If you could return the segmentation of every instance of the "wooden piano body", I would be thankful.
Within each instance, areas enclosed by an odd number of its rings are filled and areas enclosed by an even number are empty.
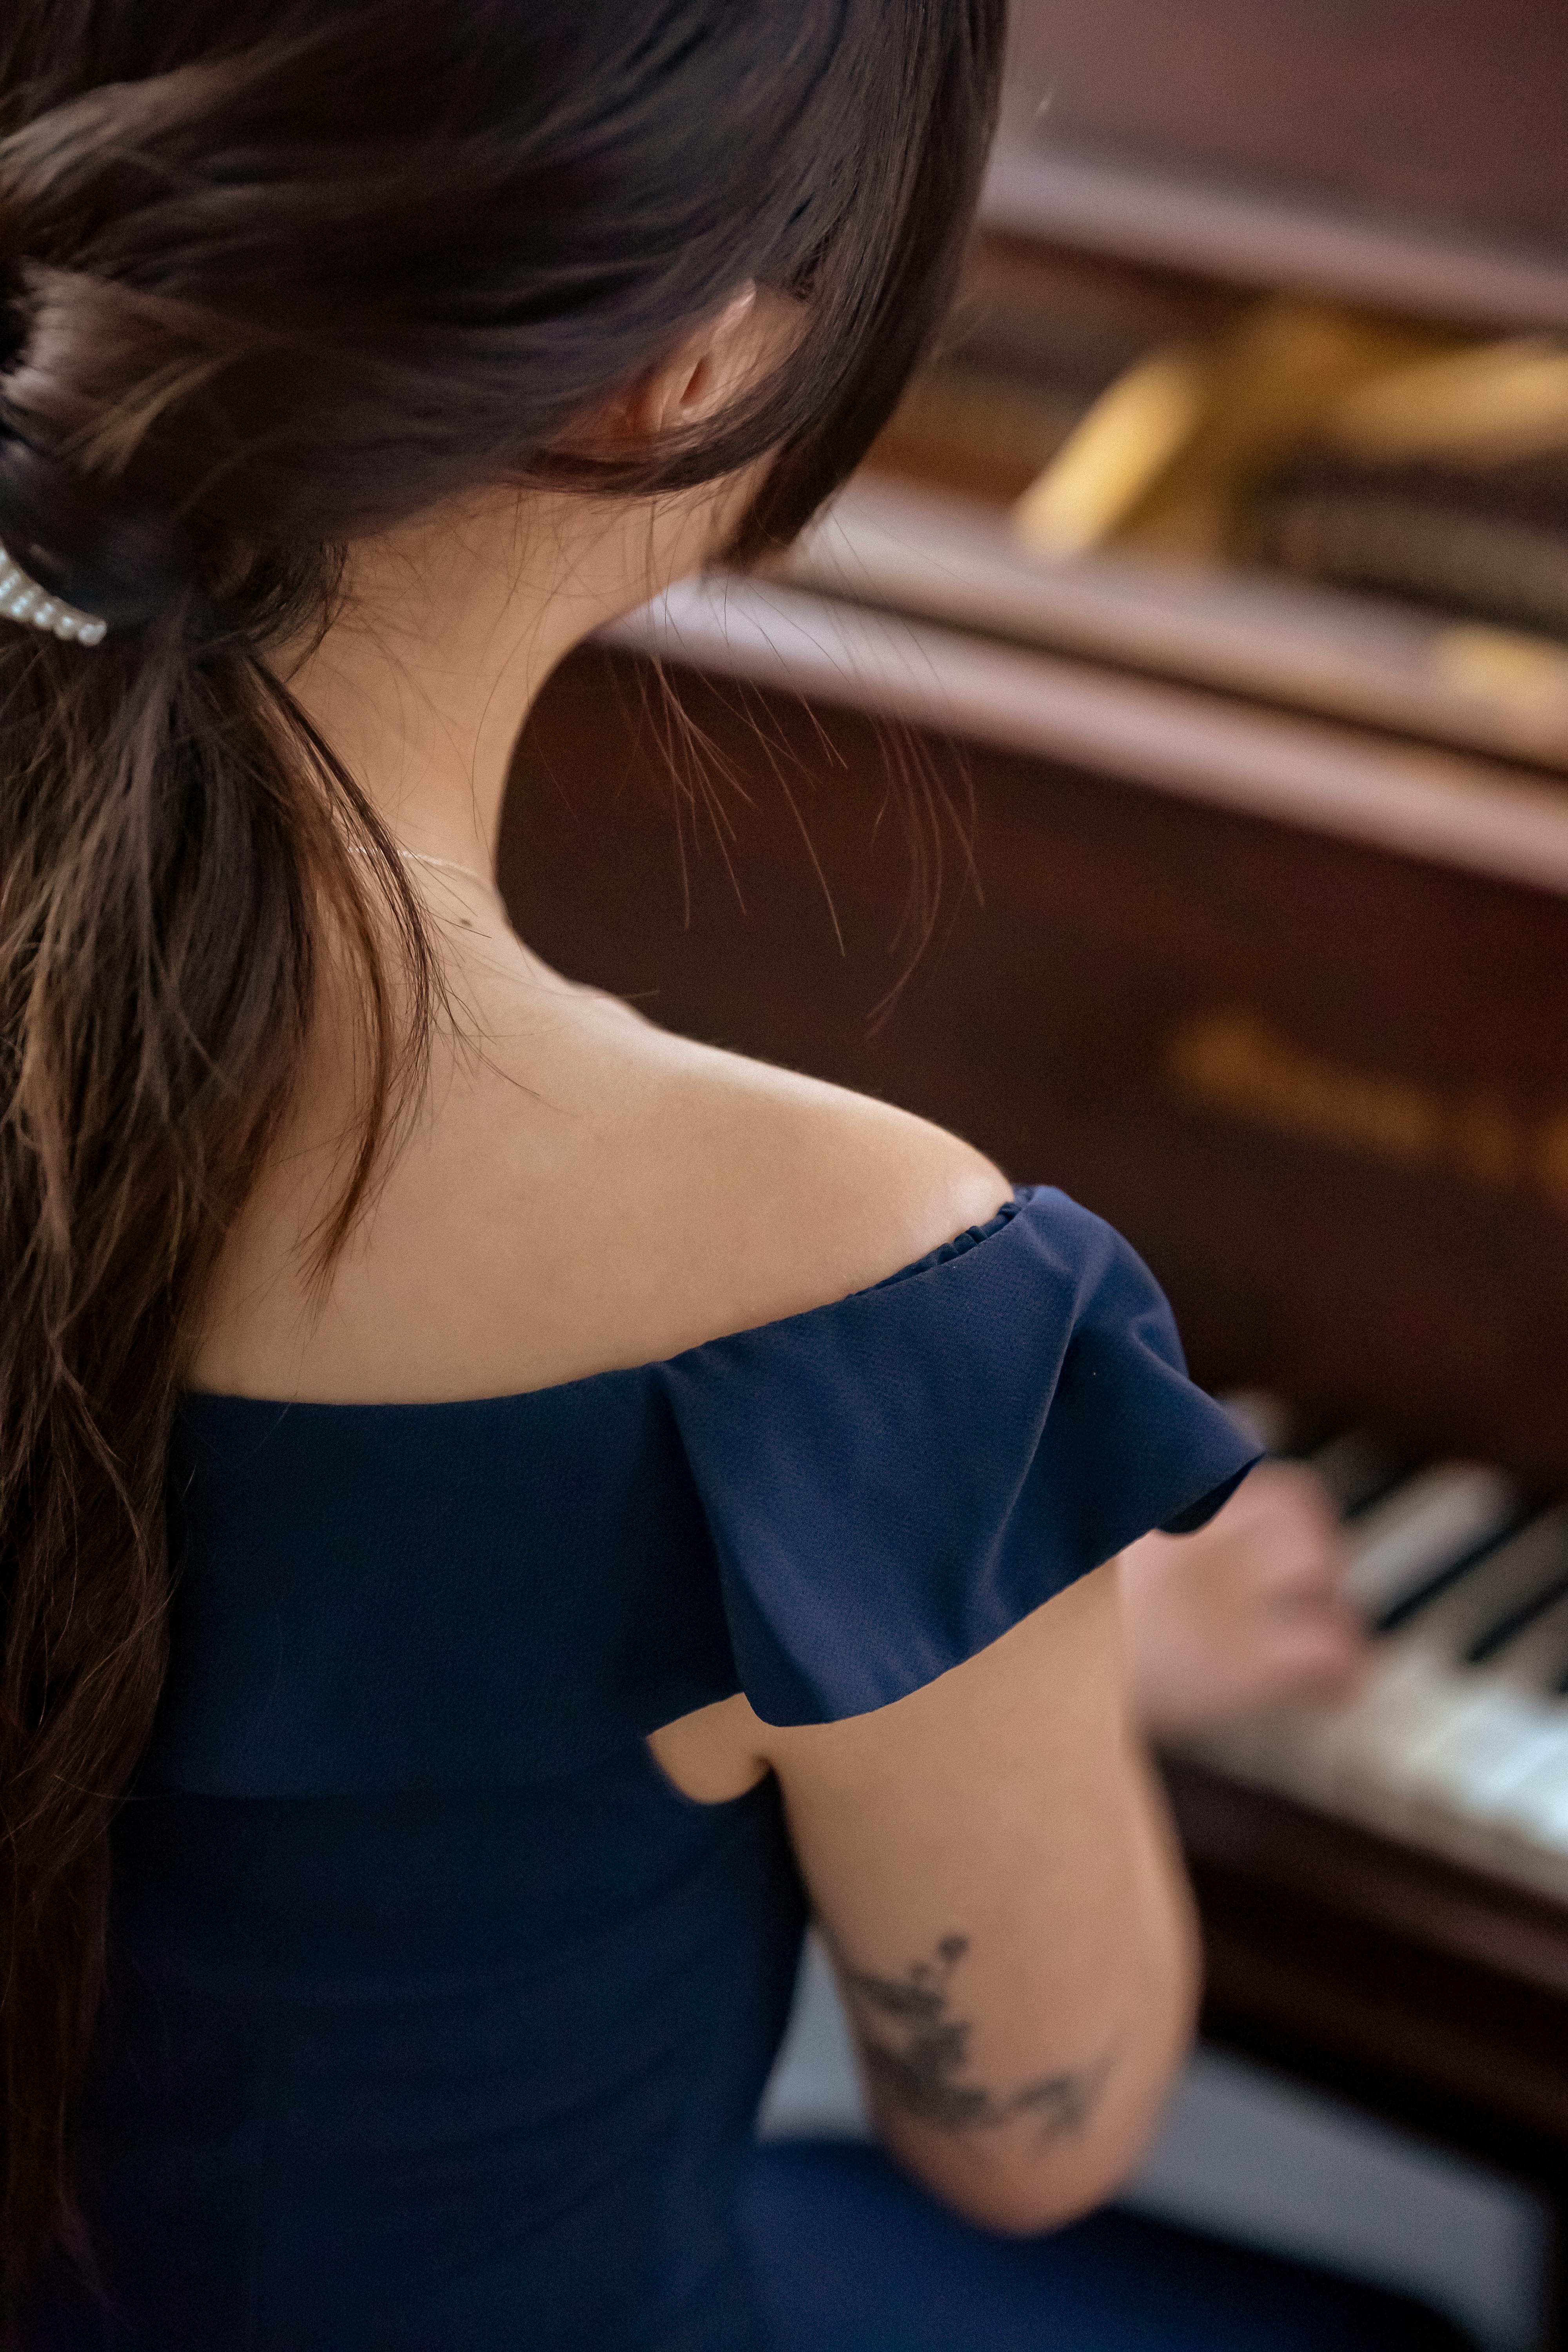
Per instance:
[[[1463,625],[1294,585],[1107,556],[1054,568],[1019,551],[1005,522],[1041,383],[1058,403],[1077,353],[1082,399],[1147,336],[1280,283],[1480,327],[1568,330],[1568,137],[1567,26],[1538,0],[1509,0],[1477,25],[1457,1],[1323,0],[1286,12],[1249,0],[1111,0],[1093,12],[1038,11],[1061,67],[1051,143],[1012,131],[960,310],[960,362],[1020,389],[995,450],[942,399],[913,410],[784,578],[691,586],[565,665],[524,736],[506,816],[501,877],[521,933],[561,968],[624,993],[668,1025],[893,1098],[964,1132],[1018,1178],[1058,1182],[1126,1231],[1172,1295],[1194,1371],[1209,1387],[1268,1387],[1327,1421],[1373,1425],[1415,1454],[1496,1463],[1538,1497],[1568,1490],[1568,658],[1471,663]],[[1169,1777],[1206,1924],[1210,2034],[1519,2173],[1568,2211],[1568,1901],[1380,1836],[1185,1760]],[[1231,118],[1202,114],[1193,63],[1176,120],[1117,66],[1177,16],[1237,95]],[[1310,152],[1282,112],[1309,51],[1319,92],[1345,102]],[[1384,77],[1378,107],[1352,82],[1359,57]]]

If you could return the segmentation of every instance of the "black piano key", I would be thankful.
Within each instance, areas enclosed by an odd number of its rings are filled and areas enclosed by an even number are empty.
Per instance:
[[[1371,1631],[1375,1637],[1384,1637],[1408,1626],[1427,1606],[1468,1577],[1481,1572],[1492,1557],[1522,1530],[1535,1514],[1523,1508],[1504,1528],[1490,1534],[1458,1558],[1439,1568],[1427,1581],[1407,1593],[1372,1621]],[[1491,1628],[1485,1638],[1491,1639]],[[1469,1661],[1469,1650],[1463,1654]]]
[[[1337,1433],[1302,1457],[1325,1481],[1344,1520],[1353,1522],[1424,1466],[1417,1458],[1390,1445],[1368,1431],[1354,1429]]]
[[[1568,1594],[1568,1569],[1546,1583],[1539,1592],[1522,1602],[1470,1643],[1464,1653],[1464,1663],[1473,1665],[1485,1664],[1548,1609]]]

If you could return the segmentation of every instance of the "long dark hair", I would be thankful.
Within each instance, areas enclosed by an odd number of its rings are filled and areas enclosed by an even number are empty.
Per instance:
[[[0,2057],[5,2097],[0,2260],[7,2305],[51,2248],[88,2259],[69,2180],[69,2120],[106,1970],[110,1823],[148,1736],[164,1670],[163,1475],[170,1421],[214,1265],[289,1108],[323,983],[325,929],[341,944],[363,1014],[363,1104],[340,1199],[303,1242],[319,1291],[418,1097],[444,992],[439,957],[386,828],[268,665],[268,651],[331,617],[349,542],[475,485],[549,481],[627,494],[694,485],[776,451],[735,550],[747,556],[788,541],[882,424],[945,308],[994,109],[1004,0],[6,0],[0,24],[0,542],[44,588],[110,623],[91,648],[0,619]],[[751,279],[802,297],[802,334],[775,375],[701,437],[597,467],[561,457],[574,424]]]

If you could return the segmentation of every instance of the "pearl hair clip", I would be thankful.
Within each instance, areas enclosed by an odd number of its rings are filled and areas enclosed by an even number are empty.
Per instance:
[[[103,619],[91,615],[50,594],[10,557],[4,546],[0,544],[0,618],[8,618],[52,633],[63,641],[73,641],[88,646],[99,645],[106,634],[107,625]]]

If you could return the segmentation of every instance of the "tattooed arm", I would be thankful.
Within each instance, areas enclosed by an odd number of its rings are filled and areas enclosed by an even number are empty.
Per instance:
[[[1109,2051],[1095,2065],[1058,2070],[1002,2092],[972,2079],[969,2047],[973,2022],[962,2014],[963,1995],[952,1988],[955,1970],[969,1951],[969,1938],[954,1934],[942,1937],[931,1960],[914,1962],[900,1979],[892,1979],[857,1970],[841,1971],[843,1988],[860,2023],[859,2046],[868,2076],[889,2104],[912,2116],[953,2131],[981,2131],[1027,2118],[1042,2148],[1060,2136],[1079,2134],[1087,2125],[1115,2056]]]
[[[974,1658],[899,1704],[843,1724],[784,1731],[755,1724],[758,1746],[780,1775],[796,1849],[833,1951],[860,2047],[873,2108],[889,2147],[938,2193],[985,2225],[1022,2231],[1054,2225],[1101,2200],[1136,2163],[1189,2039],[1195,1993],[1194,1940],[1185,1885],[1152,1773],[1128,1723],[1114,1569],[1100,1570]]]

